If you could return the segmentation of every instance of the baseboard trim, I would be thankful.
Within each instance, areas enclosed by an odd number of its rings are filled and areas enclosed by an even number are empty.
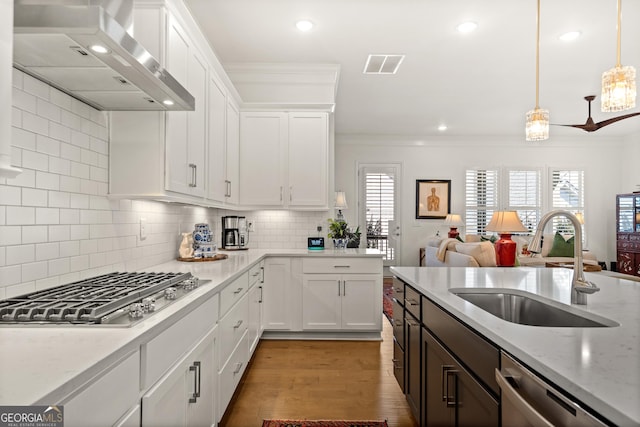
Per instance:
[[[349,332],[339,331],[333,332],[325,331],[327,332],[291,331],[264,331],[261,338],[267,340],[335,340],[358,341],[382,341],[381,331],[373,332]]]

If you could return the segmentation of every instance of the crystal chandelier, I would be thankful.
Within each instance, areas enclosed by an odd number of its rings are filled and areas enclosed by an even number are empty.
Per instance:
[[[539,108],[539,66],[540,12],[540,0],[537,0],[537,15],[536,22],[537,26],[536,37],[536,105],[534,109],[526,113],[526,127],[525,132],[527,141],[539,141],[549,139],[549,110]]]
[[[607,71],[602,74],[602,85],[601,108],[602,112],[612,112],[630,109],[635,107],[636,93],[636,84],[635,80],[636,72],[634,66],[621,66],[620,56],[621,32],[621,0],[618,0],[617,13],[617,58],[615,67]]]

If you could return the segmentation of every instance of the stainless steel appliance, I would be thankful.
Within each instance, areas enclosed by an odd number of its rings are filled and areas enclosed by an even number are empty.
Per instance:
[[[13,61],[15,67],[100,110],[168,110],[195,110],[195,99],[147,50],[130,35],[133,24],[133,0],[14,0],[14,38]]]
[[[589,413],[577,403],[570,400],[507,354],[501,353],[501,370],[496,370],[496,379],[501,389],[502,425],[512,427],[546,426],[551,427],[556,426],[575,427],[590,426],[605,426],[606,424],[602,422]]]
[[[162,309],[207,281],[202,281],[188,273],[115,272],[15,297],[0,301],[0,325],[84,325],[107,325],[130,326]]]
[[[229,250],[238,250],[247,249],[246,246],[248,242],[247,225],[245,216],[224,216],[222,219],[222,241],[221,248]]]

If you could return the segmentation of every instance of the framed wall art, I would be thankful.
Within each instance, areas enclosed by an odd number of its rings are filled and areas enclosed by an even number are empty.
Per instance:
[[[416,219],[444,219],[450,212],[450,205],[451,193],[450,195],[451,180],[416,180]]]

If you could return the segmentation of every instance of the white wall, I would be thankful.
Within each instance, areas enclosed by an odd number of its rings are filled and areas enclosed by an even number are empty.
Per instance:
[[[602,261],[615,261],[615,194],[633,191],[636,183],[640,184],[640,177],[632,184],[624,177],[622,163],[636,169],[634,160],[627,158],[624,149],[631,143],[618,140],[609,140],[593,135],[578,136],[574,138],[553,137],[547,141],[536,143],[526,143],[524,139],[497,137],[445,137],[428,140],[416,138],[373,136],[354,136],[336,135],[336,187],[346,191],[348,200],[355,200],[356,188],[356,162],[384,163],[389,162],[400,162],[403,166],[401,189],[401,212],[403,238],[400,265],[418,265],[419,249],[429,236],[448,231],[441,220],[415,220],[415,180],[420,179],[451,179],[451,212],[464,214],[464,172],[469,167],[553,167],[580,168],[585,170],[585,210],[587,242],[588,247]],[[356,225],[357,207],[355,203],[344,213],[349,223]]]

